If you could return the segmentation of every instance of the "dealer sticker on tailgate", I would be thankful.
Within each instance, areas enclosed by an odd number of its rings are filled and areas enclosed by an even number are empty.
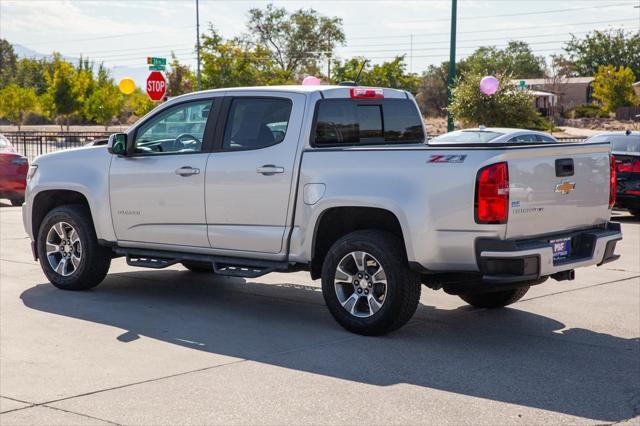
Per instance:
[[[571,244],[571,238],[564,238],[560,239],[552,240],[549,241],[552,246],[553,254],[553,258],[554,262],[560,260],[567,258],[570,254]]]

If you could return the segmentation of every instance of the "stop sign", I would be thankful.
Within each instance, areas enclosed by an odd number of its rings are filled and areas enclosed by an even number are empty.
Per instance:
[[[161,72],[157,71],[152,71],[147,79],[146,91],[150,99],[154,101],[161,101],[166,93],[167,86],[165,78]]]

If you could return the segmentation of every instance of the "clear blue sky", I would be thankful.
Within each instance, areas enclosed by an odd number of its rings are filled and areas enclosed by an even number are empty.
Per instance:
[[[171,50],[175,51],[180,60],[193,66],[195,62],[195,0],[160,1],[156,0],[100,1],[78,0],[0,0],[0,37],[42,53],[58,51],[68,56],[76,57],[82,54],[111,67],[144,67],[146,55],[168,56]],[[559,52],[572,33],[580,36],[593,29],[620,28],[637,31],[640,27],[640,0],[458,0],[458,58],[466,56],[481,44],[502,46],[512,39],[528,41],[537,54],[546,56]],[[363,55],[379,62],[404,53],[414,72],[421,72],[429,65],[448,59],[450,0],[398,1],[312,1],[273,1],[277,5],[292,10],[311,7],[323,14],[342,18],[348,42],[336,52],[342,57]],[[248,9],[255,7],[265,7],[268,1],[230,1],[200,0],[200,20],[203,32],[211,22],[226,38],[244,33]],[[413,52],[410,44],[413,33]]]

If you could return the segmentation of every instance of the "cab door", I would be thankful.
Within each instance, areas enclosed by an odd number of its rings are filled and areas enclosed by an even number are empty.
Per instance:
[[[219,98],[199,99],[168,106],[137,127],[134,133],[127,136],[134,138],[133,155],[113,157],[110,170],[110,190],[111,212],[118,241],[123,241],[185,246],[209,247],[205,218],[204,183],[207,160],[212,147],[214,124]]]
[[[254,92],[249,95],[245,92],[227,92],[219,126],[220,146],[211,154],[207,167],[205,183],[208,237],[212,247],[221,250],[278,254],[283,250],[291,190],[294,178],[294,164],[299,143],[306,97],[302,93]]]

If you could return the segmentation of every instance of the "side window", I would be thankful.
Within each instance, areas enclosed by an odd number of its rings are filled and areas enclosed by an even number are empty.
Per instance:
[[[225,127],[223,145],[223,150],[247,150],[260,149],[280,143],[285,138],[291,113],[292,103],[289,99],[279,98],[243,98],[234,98],[231,103]]]
[[[533,134],[521,134],[510,139],[508,143],[520,143],[535,142],[539,142],[538,138],[537,140],[537,135]]]
[[[548,136],[544,135],[539,135],[540,139],[541,137],[542,142],[552,143],[556,143],[556,140]]]
[[[183,103],[170,108],[160,113],[141,126],[136,132],[135,147],[135,153],[158,154],[199,152],[202,150],[203,139],[208,116],[212,106],[213,100],[206,100]]]

